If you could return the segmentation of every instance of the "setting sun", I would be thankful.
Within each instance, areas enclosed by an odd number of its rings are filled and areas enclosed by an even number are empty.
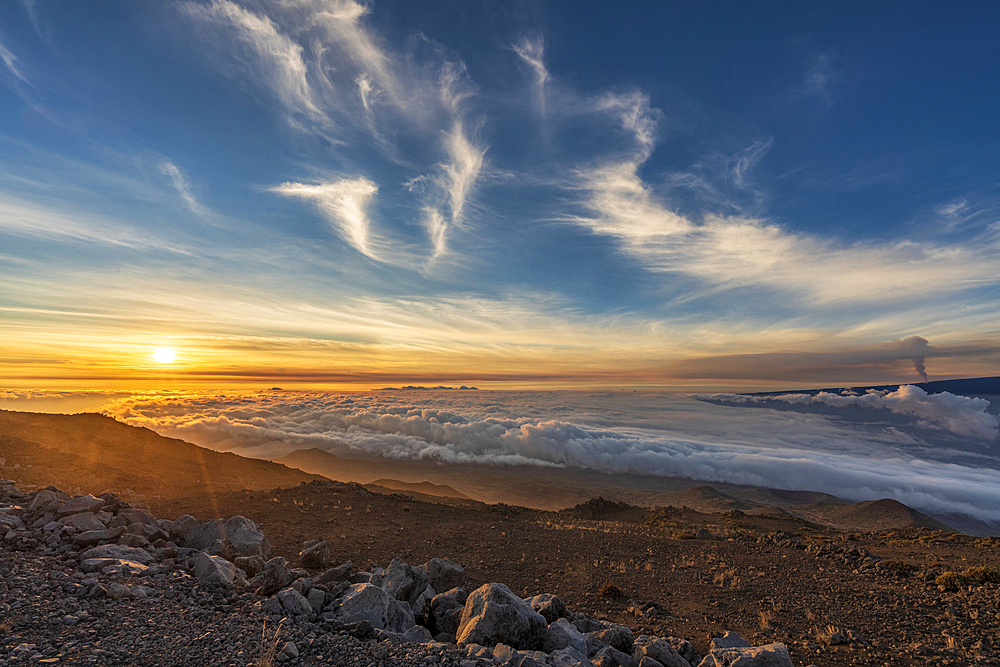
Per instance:
[[[160,363],[171,363],[176,359],[176,355],[173,349],[167,348],[158,348],[153,355],[156,361]]]

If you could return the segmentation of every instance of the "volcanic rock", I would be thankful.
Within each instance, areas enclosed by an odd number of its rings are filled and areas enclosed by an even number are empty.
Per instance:
[[[544,643],[547,635],[547,625],[544,618],[520,598],[513,594],[507,586],[496,582],[484,585],[472,593],[466,602],[457,636],[458,643],[478,643],[484,645],[495,645],[501,642],[520,649],[539,650]]]

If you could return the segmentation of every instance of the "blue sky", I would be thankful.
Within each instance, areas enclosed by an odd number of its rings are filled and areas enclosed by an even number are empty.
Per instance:
[[[919,380],[921,368],[934,377],[1000,374],[1000,297],[996,267],[1000,240],[1000,51],[994,44],[1000,21],[988,2],[945,7],[930,3],[628,3],[582,8],[578,3],[374,2],[327,0],[89,3],[23,0],[0,7],[0,362],[11,386],[193,383],[381,386],[412,381],[493,383],[497,386],[632,385],[705,388]],[[167,369],[151,361],[156,347],[174,347],[178,360]]]

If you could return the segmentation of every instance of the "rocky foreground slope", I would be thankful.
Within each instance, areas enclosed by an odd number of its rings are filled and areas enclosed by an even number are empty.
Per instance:
[[[792,667],[787,646],[778,642],[755,647],[733,633],[714,639],[707,656],[701,656],[685,638],[635,635],[631,628],[571,611],[555,594],[542,593],[522,599],[501,583],[489,583],[466,592],[462,566],[437,557],[418,567],[394,559],[387,568],[356,569],[350,561],[330,568],[327,542],[315,540],[304,543],[298,568],[281,557],[270,558],[271,545],[257,524],[241,516],[200,522],[188,514],[173,520],[157,519],[141,503],[129,504],[111,493],[71,497],[52,486],[26,495],[7,480],[0,481],[0,664],[145,665],[449,665],[469,667],[496,665],[583,667]],[[852,640],[830,635],[829,642]]]

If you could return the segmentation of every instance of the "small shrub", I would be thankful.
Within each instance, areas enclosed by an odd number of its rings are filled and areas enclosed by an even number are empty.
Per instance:
[[[956,590],[965,585],[965,582],[959,573],[952,571],[948,571],[936,578],[935,583],[949,590]]]
[[[979,586],[988,583],[1000,583],[1000,572],[991,568],[978,566],[969,568],[961,573],[952,571],[945,572],[935,580],[936,584],[950,590],[957,590],[965,586]]]
[[[962,578],[970,585],[977,586],[986,583],[1000,583],[1000,572],[991,568],[976,566],[968,569],[961,573]]]
[[[599,587],[598,594],[605,597],[620,599],[625,597],[624,591],[619,587],[611,582],[605,582]]]

